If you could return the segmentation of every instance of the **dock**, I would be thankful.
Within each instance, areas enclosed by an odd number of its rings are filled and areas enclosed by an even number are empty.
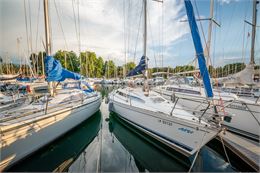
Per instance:
[[[239,136],[230,132],[226,131],[226,132],[220,134],[226,147],[232,151],[234,153],[240,158],[253,168],[257,172],[259,172],[260,170],[260,143],[253,141],[241,136]]]

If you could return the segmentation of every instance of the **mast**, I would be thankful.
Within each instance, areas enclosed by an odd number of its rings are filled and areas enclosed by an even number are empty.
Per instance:
[[[210,65],[211,65],[210,62],[210,55],[211,41],[212,27],[213,23],[214,7],[214,0],[210,0],[210,16],[208,30],[208,39],[206,44],[205,53],[206,60],[207,66],[208,69]]]
[[[46,56],[51,56],[51,46],[50,31],[49,16],[49,2],[48,0],[44,0],[44,15],[45,29],[45,33],[46,49]]]
[[[148,68],[147,53],[147,0],[143,0],[144,6],[144,43],[143,47],[144,51],[143,49],[144,53],[143,55],[145,58],[145,63],[146,67],[145,70],[145,74],[144,74],[146,79],[148,79],[148,73],[147,68]]]
[[[200,72],[200,73],[202,77],[205,90],[205,95],[206,93],[207,98],[213,98],[213,91],[211,85],[209,74],[206,64],[206,61],[204,56],[203,49],[199,32],[196,21],[195,16],[193,9],[193,7],[190,0],[184,0],[189,24],[191,32],[194,45],[196,52],[196,58],[197,56]]]
[[[20,65],[19,63],[19,69],[18,73],[22,73],[21,70],[22,72],[21,68],[22,70],[22,58],[20,56],[20,41],[21,37],[18,37],[17,40],[17,57],[20,58],[20,63],[19,61]]]
[[[50,31],[49,14],[49,2],[48,0],[44,0],[44,17],[45,27],[45,31],[46,47],[46,57],[51,56],[51,44]],[[55,95],[55,82],[48,82],[49,92],[50,90],[50,95],[53,96]]]
[[[253,7],[252,22],[252,33],[251,46],[251,50],[250,65],[256,64],[255,63],[254,59],[255,43],[255,36],[256,30],[257,14],[257,9],[256,7],[259,2],[258,0],[253,0]]]
[[[41,55],[42,67],[42,75],[45,76],[44,63],[43,51],[42,53],[41,51]]]

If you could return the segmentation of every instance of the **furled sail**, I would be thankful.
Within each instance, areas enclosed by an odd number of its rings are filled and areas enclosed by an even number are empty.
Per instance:
[[[79,74],[71,72],[71,71],[64,69],[59,61],[53,58],[53,56],[46,56],[45,61],[45,62],[46,79],[48,82],[55,81],[63,81],[68,78],[76,80],[78,80],[82,77]]]
[[[203,80],[203,82],[205,89],[206,95],[208,98],[212,98],[213,97],[213,93],[212,89],[209,75],[208,70],[206,66],[206,61],[204,56],[203,49],[201,42],[199,31],[197,26],[195,16],[194,14],[192,5],[190,0],[184,0],[187,14],[190,28],[191,30],[193,41],[195,48],[199,66],[200,72],[200,74]]]
[[[132,70],[128,73],[127,77],[138,75],[142,74],[147,67],[146,66],[146,60],[145,56],[142,56],[140,61],[138,65]]]

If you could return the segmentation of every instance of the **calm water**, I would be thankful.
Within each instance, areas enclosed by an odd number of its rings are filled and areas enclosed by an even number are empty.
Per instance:
[[[57,140],[50,145],[42,149],[10,169],[9,171],[15,172],[20,171],[47,172],[54,171],[83,172],[142,172],[147,171],[152,172],[156,171],[171,172],[177,171],[182,172],[188,171],[191,164],[192,158],[187,158],[181,155],[156,141],[119,119],[116,114],[109,114],[107,107],[109,106],[103,102],[100,108],[100,111],[61,138]],[[206,145],[201,151],[194,166],[193,171],[218,172],[230,172],[235,171],[225,159],[225,158]],[[106,88],[102,90],[102,94],[106,95],[112,88]]]

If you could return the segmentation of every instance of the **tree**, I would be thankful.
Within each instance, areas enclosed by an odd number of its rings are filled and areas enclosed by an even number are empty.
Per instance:
[[[59,51],[55,53],[54,58],[60,61],[62,66],[65,68],[65,57],[66,59],[66,65],[68,70],[78,73],[80,70],[80,66],[79,68],[80,64],[79,59],[75,53],[76,52],[70,51],[71,52],[65,51],[63,51],[59,50]]]
[[[107,61],[105,63],[104,69],[105,67],[104,71],[105,69],[105,77],[110,78],[112,78],[116,76],[115,71],[116,73],[116,67],[115,63],[111,60]]]
[[[104,75],[103,74],[102,75],[103,71],[104,62],[102,57],[98,57],[98,58],[95,63],[95,77],[100,78]]]
[[[137,66],[136,65],[134,62],[129,62],[123,66],[127,67],[126,68],[126,75]]]
[[[117,69],[117,75],[119,78],[123,78],[124,77],[123,74],[124,76],[123,71],[123,66],[118,66]]]

